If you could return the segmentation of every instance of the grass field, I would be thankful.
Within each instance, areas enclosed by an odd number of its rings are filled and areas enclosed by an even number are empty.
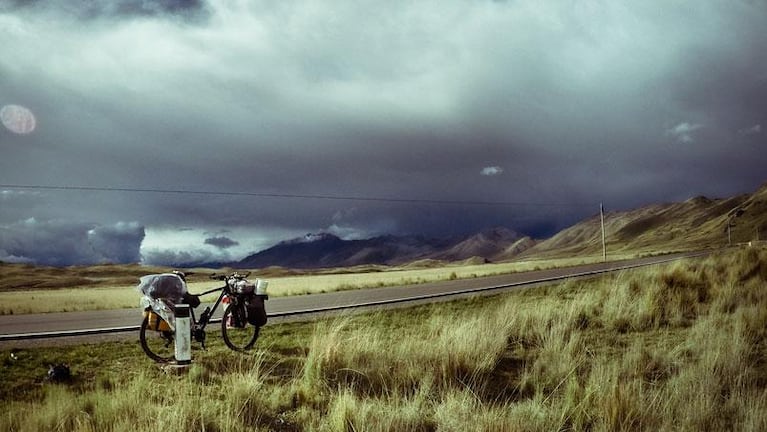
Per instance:
[[[133,431],[180,430],[233,431],[259,430],[308,431],[619,431],[648,430],[674,431],[767,430],[767,251],[748,249],[647,269],[628,271],[587,281],[574,281],[502,295],[298,324],[268,325],[255,353],[244,355],[228,352],[216,338],[207,352],[195,351],[195,362],[187,376],[167,375],[144,358],[136,342],[24,350],[2,351],[0,382],[0,431]],[[69,361],[75,376],[70,384],[44,383],[46,363]]]
[[[139,277],[144,274],[166,272],[170,269],[149,267],[142,270],[141,266],[99,266],[63,269],[50,268],[34,271],[29,266],[5,264],[3,275],[0,281],[0,315],[116,309],[137,307],[140,296],[135,289]],[[588,256],[575,259],[557,259],[491,264],[465,264],[432,266],[432,262],[423,262],[403,267],[365,267],[354,269],[341,269],[325,270],[303,275],[281,275],[267,272],[265,277],[270,281],[269,290],[271,296],[283,296],[377,287],[414,284],[454,279],[470,278],[582,264],[600,261],[602,256]],[[195,274],[189,279],[189,291],[196,293],[215,287],[221,283],[205,279],[213,270],[195,269]],[[28,286],[23,283],[24,278],[42,282]],[[215,301],[215,293],[207,299]],[[253,277],[259,277],[258,272],[253,272]],[[627,255],[613,258],[631,258]]]

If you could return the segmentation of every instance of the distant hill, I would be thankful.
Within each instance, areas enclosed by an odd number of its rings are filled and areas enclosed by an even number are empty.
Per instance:
[[[309,234],[304,237],[283,241],[272,247],[245,258],[232,266],[242,268],[263,268],[275,266],[304,269],[355,266],[368,264],[399,265],[421,260],[459,261],[477,257],[485,261],[507,260],[523,251],[534,244],[533,240],[506,228],[494,228],[470,236],[459,238],[429,238],[421,236],[383,236],[362,240],[343,240],[331,234]]]
[[[535,244],[531,238],[505,228],[493,228],[476,234],[459,241],[444,251],[434,254],[431,258],[447,261],[458,261],[473,257],[481,257],[491,261],[501,261],[510,259]]]
[[[729,243],[742,243],[759,239],[764,240],[767,236],[767,183],[752,194],[746,194],[728,198],[714,199],[698,196],[679,203],[655,204],[631,210],[605,213],[605,229],[608,252],[648,252],[696,249],[723,246]],[[540,257],[602,253],[600,215],[596,214],[525,250],[521,255]],[[730,235],[728,239],[728,223],[730,223]]]

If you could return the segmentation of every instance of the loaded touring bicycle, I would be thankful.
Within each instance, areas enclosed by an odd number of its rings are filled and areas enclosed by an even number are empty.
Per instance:
[[[139,336],[141,347],[149,357],[158,362],[169,362],[175,360],[175,304],[186,304],[190,305],[191,338],[205,348],[206,326],[210,323],[219,322],[211,318],[223,303],[224,311],[220,323],[223,340],[230,349],[237,351],[247,351],[254,346],[259,335],[260,329],[267,321],[265,306],[267,281],[258,279],[253,282],[248,280],[249,272],[242,273],[236,272],[226,275],[210,275],[211,279],[222,281],[224,285],[195,295],[188,293],[184,273],[180,272],[142,276],[137,288],[143,295],[140,302],[144,317],[141,324]],[[201,304],[200,297],[217,291],[221,292],[212,307],[208,307],[197,317],[194,310]]]

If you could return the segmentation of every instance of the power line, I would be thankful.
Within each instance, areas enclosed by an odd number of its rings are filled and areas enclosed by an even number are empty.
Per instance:
[[[592,207],[592,204],[537,202],[482,201],[470,200],[454,200],[420,199],[381,197],[310,194],[297,194],[233,191],[210,191],[183,189],[162,189],[140,188],[110,187],[75,186],[28,185],[14,184],[0,184],[0,188],[11,189],[45,190],[62,191],[83,191],[135,193],[178,194],[216,196],[232,196],[292,199],[309,199],[372,202],[410,203],[427,204],[456,205],[499,206],[561,207]]]

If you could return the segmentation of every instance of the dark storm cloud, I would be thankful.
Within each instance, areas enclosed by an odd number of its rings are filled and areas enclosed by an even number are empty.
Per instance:
[[[599,201],[617,209],[705,194],[720,196],[749,191],[764,181],[767,84],[767,32],[762,31],[767,11],[765,2],[665,1],[632,2],[566,1],[332,2],[206,2],[107,0],[94,2],[18,1],[0,8],[0,104],[30,108],[37,118],[36,131],[22,136],[0,128],[0,184],[37,184],[228,192],[256,192],[268,195],[245,197],[133,192],[23,191],[7,188],[0,213],[0,227],[17,231],[25,220],[94,221],[108,227],[127,220],[148,228],[141,253],[159,261],[240,256],[288,236],[326,230],[352,238],[385,233],[458,234],[498,224],[544,236],[596,211]],[[298,198],[287,195],[470,201],[514,202],[515,206],[450,205]],[[231,247],[205,242],[224,230],[236,230]]]
[[[0,6],[0,12],[28,11],[39,12],[54,12],[82,19],[94,19],[106,17],[119,17],[177,15],[189,17],[201,16],[205,12],[203,0],[103,0],[81,1],[53,0],[11,0]]]
[[[132,263],[140,261],[141,257],[139,251],[144,235],[144,228],[135,224],[120,223],[110,226],[58,221],[38,221],[32,218],[0,228],[0,261],[13,262],[29,262],[47,265],[65,265],[99,263]]]
[[[219,248],[224,249],[239,245],[239,242],[233,240],[227,237],[223,236],[218,236],[214,237],[206,238],[204,242],[206,244],[215,246]]]
[[[200,249],[192,250],[150,249],[144,252],[144,262],[162,265],[178,267],[192,267],[198,265],[228,262],[234,259],[229,255],[223,255],[214,253],[210,251]]]
[[[119,263],[128,263],[140,261],[140,246],[145,236],[145,232],[144,227],[134,223],[118,223],[111,226],[97,226],[88,231],[88,239],[94,253],[103,260]]]

